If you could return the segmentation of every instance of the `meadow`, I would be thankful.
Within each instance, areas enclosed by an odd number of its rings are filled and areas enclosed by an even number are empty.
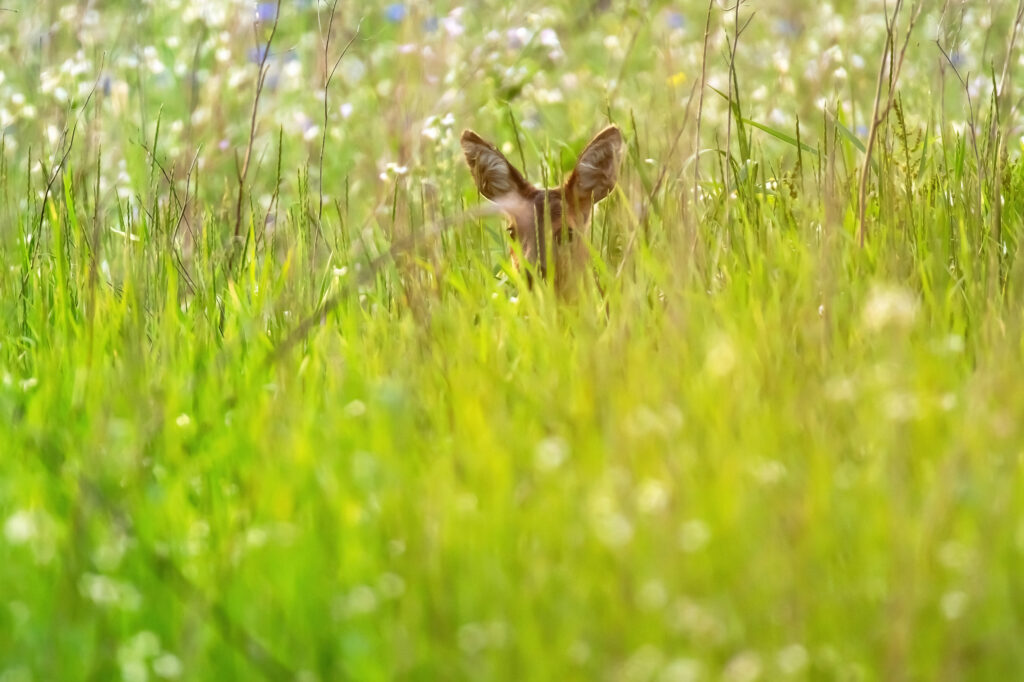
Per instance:
[[[1024,675],[1024,346],[1022,2],[863,0],[448,2],[169,0],[10,0],[0,3],[0,376],[0,680],[606,680],[610,682],[1012,680]],[[465,127],[494,142],[535,184],[557,185],[588,140],[612,122],[627,140],[617,189],[595,209],[584,290],[572,301],[511,268],[504,222],[477,192],[458,141]]]

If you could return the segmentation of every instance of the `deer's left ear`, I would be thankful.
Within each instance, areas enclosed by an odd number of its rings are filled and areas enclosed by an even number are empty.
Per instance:
[[[624,145],[622,134],[615,125],[607,127],[594,137],[581,154],[573,171],[566,185],[566,193],[576,204],[583,205],[594,204],[606,197],[612,190],[617,182],[618,172]]]

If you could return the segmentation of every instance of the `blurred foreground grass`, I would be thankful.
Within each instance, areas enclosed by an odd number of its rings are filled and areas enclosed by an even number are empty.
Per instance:
[[[883,128],[869,184],[866,247],[857,246],[857,176],[885,37],[883,6],[875,2],[742,4],[736,57],[738,115],[708,87],[697,142],[695,84],[701,83],[706,4],[392,3],[330,9],[310,2],[283,3],[259,110],[235,239],[240,168],[264,42],[254,42],[248,2],[163,2],[101,9],[86,4],[18,3],[0,15],[2,47],[15,57],[0,74],[0,679],[1014,680],[1024,669],[1022,287],[1018,240],[1024,207],[1012,5],[970,2],[955,11],[926,7]],[[555,183],[587,138],[610,119],[631,141],[618,192],[597,210],[592,242],[602,292],[568,305],[508,273],[500,220],[470,213],[478,201],[455,140],[462,126],[499,141],[534,180]],[[735,16],[714,7],[707,50],[710,85],[728,92],[728,45]],[[265,41],[278,10],[257,4],[256,41]],[[323,78],[352,38],[325,98]]]

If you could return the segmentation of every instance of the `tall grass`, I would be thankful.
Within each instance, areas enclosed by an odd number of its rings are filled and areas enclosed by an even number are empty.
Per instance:
[[[0,81],[6,100],[0,190],[0,680],[214,679],[1005,680],[1024,671],[1024,519],[1021,262],[1024,179],[1012,85],[1019,15],[997,3],[924,13],[876,127],[874,149],[864,145],[887,27],[901,45],[907,14],[883,22],[878,3],[722,8],[700,4],[530,8],[488,2],[463,9],[411,3],[384,6],[260,5],[254,59],[249,5],[106,7],[98,15],[45,2],[0,14],[4,40],[16,58]],[[529,289],[509,267],[501,220],[483,212],[455,140],[460,126],[490,131],[534,181],[558,181],[592,132],[611,119],[629,140],[618,190],[598,208],[591,237],[596,284],[577,302],[560,301],[544,282]],[[1006,61],[1008,78],[971,75],[969,68]],[[334,83],[326,72],[353,37]],[[38,100],[12,97],[39,82]]]

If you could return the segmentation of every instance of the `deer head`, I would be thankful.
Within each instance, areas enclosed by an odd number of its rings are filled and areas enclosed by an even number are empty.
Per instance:
[[[463,131],[461,145],[478,189],[483,196],[497,205],[510,218],[509,232],[512,239],[520,242],[523,258],[544,277],[548,274],[548,251],[555,255],[556,286],[566,282],[571,270],[578,269],[587,254],[585,242],[580,236],[587,236],[594,204],[606,197],[615,186],[623,147],[623,137],[615,125],[605,128],[592,139],[580,155],[572,172],[564,184],[556,188],[540,188],[529,183],[498,149],[471,130]],[[514,249],[513,260],[519,268]],[[571,257],[563,258],[567,251]]]

